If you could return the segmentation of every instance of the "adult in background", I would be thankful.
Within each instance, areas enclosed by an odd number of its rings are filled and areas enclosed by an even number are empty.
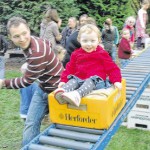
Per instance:
[[[8,47],[8,43],[4,36],[0,34],[0,79],[4,79],[5,77],[5,60],[4,56],[6,51],[7,51]]]
[[[117,48],[116,46],[119,42],[119,34],[118,29],[117,27],[112,25],[112,20],[109,18],[107,18],[104,23],[104,28],[102,30],[102,42],[106,51],[107,51],[112,58],[115,63],[116,61],[116,54]]]
[[[67,26],[63,29],[61,33],[62,37],[61,41],[61,45],[65,48],[66,44],[66,42],[69,36],[76,31],[77,27],[77,19],[74,17],[70,17],[68,20],[68,26]]]
[[[20,118],[25,121],[27,117],[27,115],[31,101],[34,94],[34,93],[38,87],[38,83],[35,82],[30,85],[26,87],[22,88],[20,88]],[[24,63],[21,67],[20,70],[22,74],[23,75],[24,75],[28,67],[28,63]]]
[[[66,52],[66,54],[63,61],[63,66],[65,67],[68,62],[69,62],[71,54],[75,49],[80,47],[81,46],[79,42],[77,40],[78,33],[80,28],[81,27],[86,24],[86,19],[87,21],[88,15],[86,14],[84,14],[80,16],[79,21],[79,25],[76,31],[72,34],[70,36],[67,40],[66,43],[66,48],[65,46]]]
[[[26,58],[26,61],[28,64],[25,74],[21,77],[7,80],[7,79],[4,80],[0,79],[0,89],[4,87],[8,89],[17,89],[26,87],[30,85],[36,80],[40,83],[34,94],[31,101],[26,120],[23,135],[23,139],[22,146],[25,146],[27,144],[35,137],[40,133],[40,128],[41,122],[44,117],[48,112],[48,93],[49,93],[56,89],[60,80],[60,76],[63,70],[63,67],[61,63],[56,56],[51,48],[51,44],[49,41],[41,39],[30,34],[30,29],[26,21],[23,19],[19,17],[14,17],[10,18],[7,24],[8,35],[15,45],[21,48]]]
[[[145,38],[149,36],[146,34],[146,24],[148,21],[148,16],[147,11],[150,5],[150,2],[147,0],[143,0],[142,4],[141,2],[141,7],[139,11],[138,12],[138,16],[136,22],[136,32],[137,44],[137,48],[140,49],[142,48],[142,42],[144,39]]]
[[[59,27],[61,26],[61,21],[59,17],[56,9],[50,9],[48,10],[47,10],[44,16],[44,20],[43,18],[42,22],[40,26],[40,38],[42,38],[50,41],[52,45],[52,49],[54,49],[55,45],[56,47],[57,42],[60,42],[62,37],[62,36],[59,31]]]

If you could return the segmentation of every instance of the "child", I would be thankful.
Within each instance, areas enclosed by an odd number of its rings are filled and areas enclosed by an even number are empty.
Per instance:
[[[138,17],[136,23],[136,31],[137,43],[137,47],[138,49],[142,48],[142,40],[149,35],[146,35],[146,22],[148,21],[148,17],[147,10],[148,9],[150,5],[148,0],[143,0],[142,5],[141,3],[141,8],[138,12]]]
[[[123,68],[128,64],[129,60],[130,56],[131,58],[132,51],[130,43],[130,30],[128,29],[123,29],[122,33],[122,37],[119,45],[118,52],[118,56],[120,59],[121,68]]]
[[[123,29],[128,29],[130,32],[130,44],[132,48],[134,47],[135,37],[135,23],[136,21],[134,16],[130,16],[126,19],[125,24],[125,25]]]
[[[106,77],[109,76],[109,78],[110,82],[114,84],[114,86],[120,90],[121,90],[122,87],[121,82],[121,75],[119,67],[114,63],[109,55],[99,44],[101,42],[100,37],[100,31],[95,25],[89,24],[82,26],[81,28],[78,35],[78,40],[81,44],[81,48],[78,49],[73,52],[71,56],[70,62],[68,62],[66,66],[66,70],[64,70],[61,76],[61,81],[58,86],[58,87],[59,88],[54,91],[54,95],[56,99],[61,104],[68,102],[69,103],[76,106],[79,106],[82,97],[88,94],[93,90],[103,88],[107,88],[106,83]]]

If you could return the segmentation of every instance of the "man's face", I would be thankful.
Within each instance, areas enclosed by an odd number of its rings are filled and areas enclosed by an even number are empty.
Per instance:
[[[27,48],[28,48],[28,47],[30,44],[30,38],[31,40],[30,34],[30,30],[25,24],[21,23],[20,25],[16,27],[17,26],[12,26],[9,31],[10,31],[10,32],[9,36],[13,43],[17,46],[23,49],[23,50]]]
[[[74,27],[75,29],[76,23],[73,19],[69,19],[68,22],[68,26],[73,29]]]

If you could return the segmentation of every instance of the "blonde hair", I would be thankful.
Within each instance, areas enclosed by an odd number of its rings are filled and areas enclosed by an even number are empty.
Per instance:
[[[146,0],[143,0],[141,3],[141,5],[150,5],[150,1]]]
[[[130,16],[126,19],[125,24],[127,24],[132,21],[135,25],[136,20],[134,16]]]
[[[83,26],[82,26],[79,31],[77,39],[79,41],[82,33],[89,33],[93,32],[97,33],[98,38],[99,42],[101,38],[101,32],[100,31],[96,26],[96,25],[91,24],[87,24]]]

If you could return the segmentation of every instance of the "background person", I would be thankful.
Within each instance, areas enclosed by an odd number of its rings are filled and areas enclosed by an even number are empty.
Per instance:
[[[130,33],[130,43],[132,49],[134,47],[135,37],[135,26],[136,20],[134,16],[130,16],[126,19],[125,23],[125,27],[124,25],[123,29],[129,29]]]
[[[4,79],[5,77],[5,57],[4,56],[8,48],[8,43],[4,36],[0,34],[0,79]]]
[[[65,48],[66,44],[66,42],[69,36],[76,31],[77,27],[77,19],[74,17],[70,17],[68,20],[68,25],[63,29],[61,33],[62,37],[61,41],[61,45]]]
[[[20,88],[20,115],[21,119],[23,119],[25,121],[27,117],[28,110],[33,96],[35,91],[36,91],[37,87],[38,87],[38,83],[35,82],[30,85],[26,87],[22,88]],[[22,74],[23,75],[24,75],[27,69],[28,65],[27,63],[24,63],[21,67],[20,69]]]
[[[140,49],[142,48],[142,40],[145,40],[143,39],[149,36],[146,34],[146,24],[148,21],[148,16],[147,11],[150,5],[150,1],[146,0],[142,0],[144,1],[141,3],[141,8],[138,12],[138,16],[136,22],[136,32],[137,44],[137,48]]]
[[[119,42],[119,33],[117,27],[112,25],[112,20],[109,18],[107,18],[104,24],[104,28],[102,30],[102,42],[106,51],[107,51],[112,58],[115,63],[116,61],[116,52],[117,48],[116,46]]]
[[[59,31],[59,28],[61,24],[61,21],[59,17],[56,9],[51,9],[47,10],[44,16],[44,20],[43,18],[41,25],[40,26],[40,38],[46,39],[46,40],[50,41],[52,45],[52,49],[54,49],[55,45],[56,47],[57,42],[60,42],[62,38],[62,36]]]

